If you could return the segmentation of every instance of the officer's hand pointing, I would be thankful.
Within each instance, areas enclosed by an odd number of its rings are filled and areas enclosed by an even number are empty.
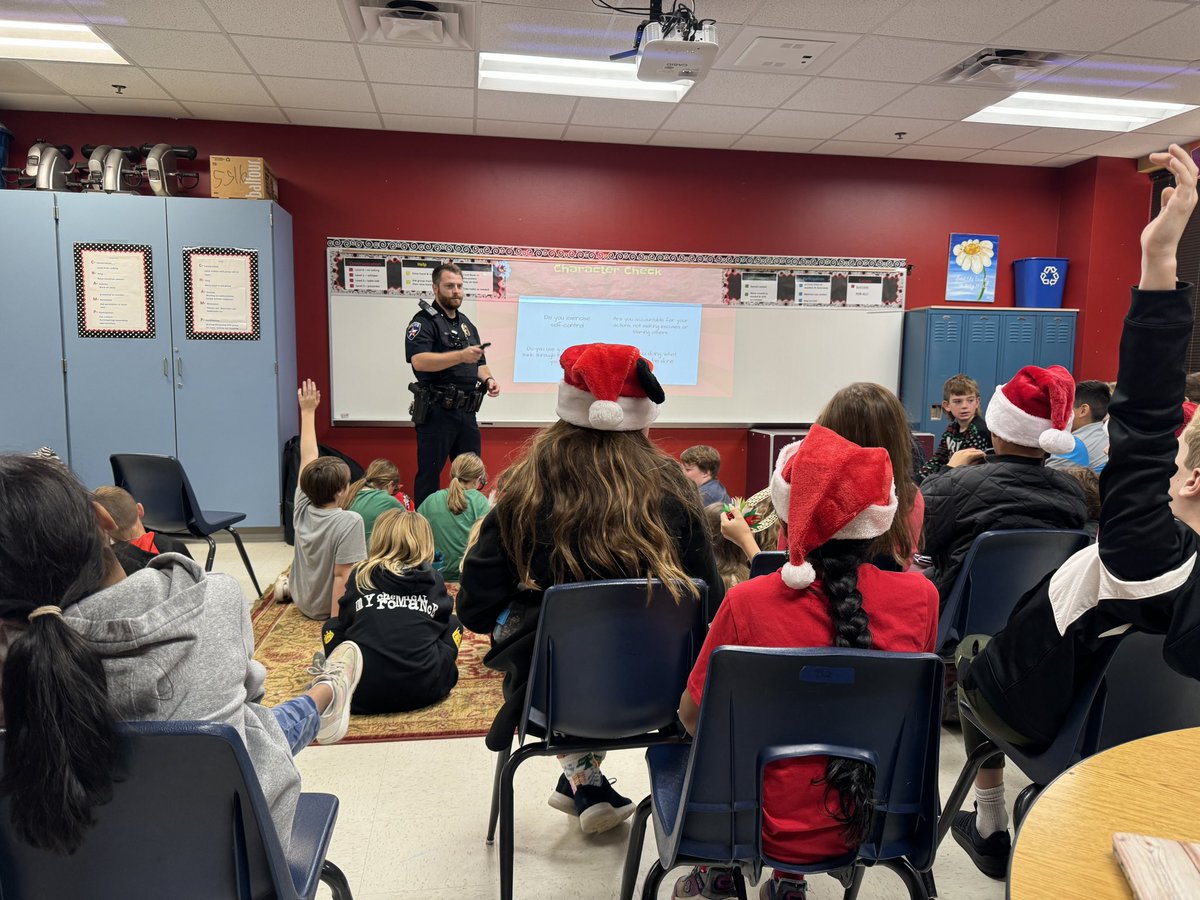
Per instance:
[[[483,349],[476,345],[471,345],[459,351],[461,357],[462,363],[477,363],[483,355]]]

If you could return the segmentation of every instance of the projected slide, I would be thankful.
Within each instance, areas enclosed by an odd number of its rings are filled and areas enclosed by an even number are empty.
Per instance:
[[[654,372],[663,385],[697,385],[699,367],[702,306],[677,302],[660,303],[522,296],[519,301],[513,380],[518,383],[555,383],[563,378],[559,358],[564,349],[575,344],[597,342],[636,345],[654,364]]]

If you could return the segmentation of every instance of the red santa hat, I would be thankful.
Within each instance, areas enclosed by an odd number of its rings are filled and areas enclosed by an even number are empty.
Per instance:
[[[812,584],[816,576],[814,568],[806,559],[807,553],[831,540],[858,540],[875,538],[887,532],[893,521],[898,505],[890,458],[886,449],[861,447],[814,423],[804,441],[786,446],[780,453],[771,480],[771,497],[779,517],[788,523],[789,561],[781,569],[783,581],[792,588],[803,589]]]
[[[656,420],[665,397],[657,378],[652,374],[653,364],[642,356],[636,346],[595,343],[571,346],[561,354],[560,361],[564,371],[564,381],[558,387],[557,414],[563,420],[579,427],[610,431],[634,431],[646,428]]]
[[[1183,411],[1183,423],[1175,432],[1175,437],[1180,437],[1190,423],[1194,416],[1198,407],[1196,403],[1191,401],[1185,400],[1182,405]]]
[[[1063,455],[1071,452],[1076,444],[1071,431],[1075,391],[1075,381],[1066,369],[1060,366],[1045,367],[1025,366],[1011,380],[997,388],[987,408],[986,423],[992,433],[1009,442],[1028,448],[1040,448],[1050,454]]]

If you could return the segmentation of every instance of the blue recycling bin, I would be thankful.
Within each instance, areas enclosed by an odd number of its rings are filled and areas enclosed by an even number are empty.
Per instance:
[[[1015,302],[1016,307],[1035,308],[1061,308],[1069,260],[1065,258],[1045,257],[1034,257],[1014,260]]]

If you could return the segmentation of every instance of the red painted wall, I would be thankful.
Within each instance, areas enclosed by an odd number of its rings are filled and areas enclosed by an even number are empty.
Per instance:
[[[949,232],[973,230],[1000,234],[1002,260],[1058,253],[1064,185],[1079,177],[1117,209],[1130,193],[1130,185],[1105,166],[1096,172],[919,161],[588,144],[186,120],[7,112],[2,119],[15,134],[15,156],[38,137],[75,146],[100,141],[117,145],[164,141],[198,146],[203,170],[210,154],[265,156],[280,180],[280,200],[294,220],[298,356],[301,373],[328,388],[328,321],[323,267],[325,238],[335,236],[673,251],[905,257],[914,267],[907,286],[910,307],[942,303]],[[318,436],[365,462],[379,454],[395,459],[410,481],[415,463],[413,434],[406,429],[324,427]],[[659,430],[654,435],[670,453],[702,440],[723,451],[722,478],[733,493],[744,489],[745,434],[717,429]],[[493,429],[484,436],[484,457],[494,474],[529,435],[527,429]],[[1005,263],[998,273],[997,306],[1012,306],[1011,268]],[[1092,252],[1128,236],[1093,230]],[[1101,348],[1108,336],[1096,343],[1099,366],[1116,351]],[[1074,264],[1069,284],[1081,274]],[[208,193],[207,176],[198,190]]]

